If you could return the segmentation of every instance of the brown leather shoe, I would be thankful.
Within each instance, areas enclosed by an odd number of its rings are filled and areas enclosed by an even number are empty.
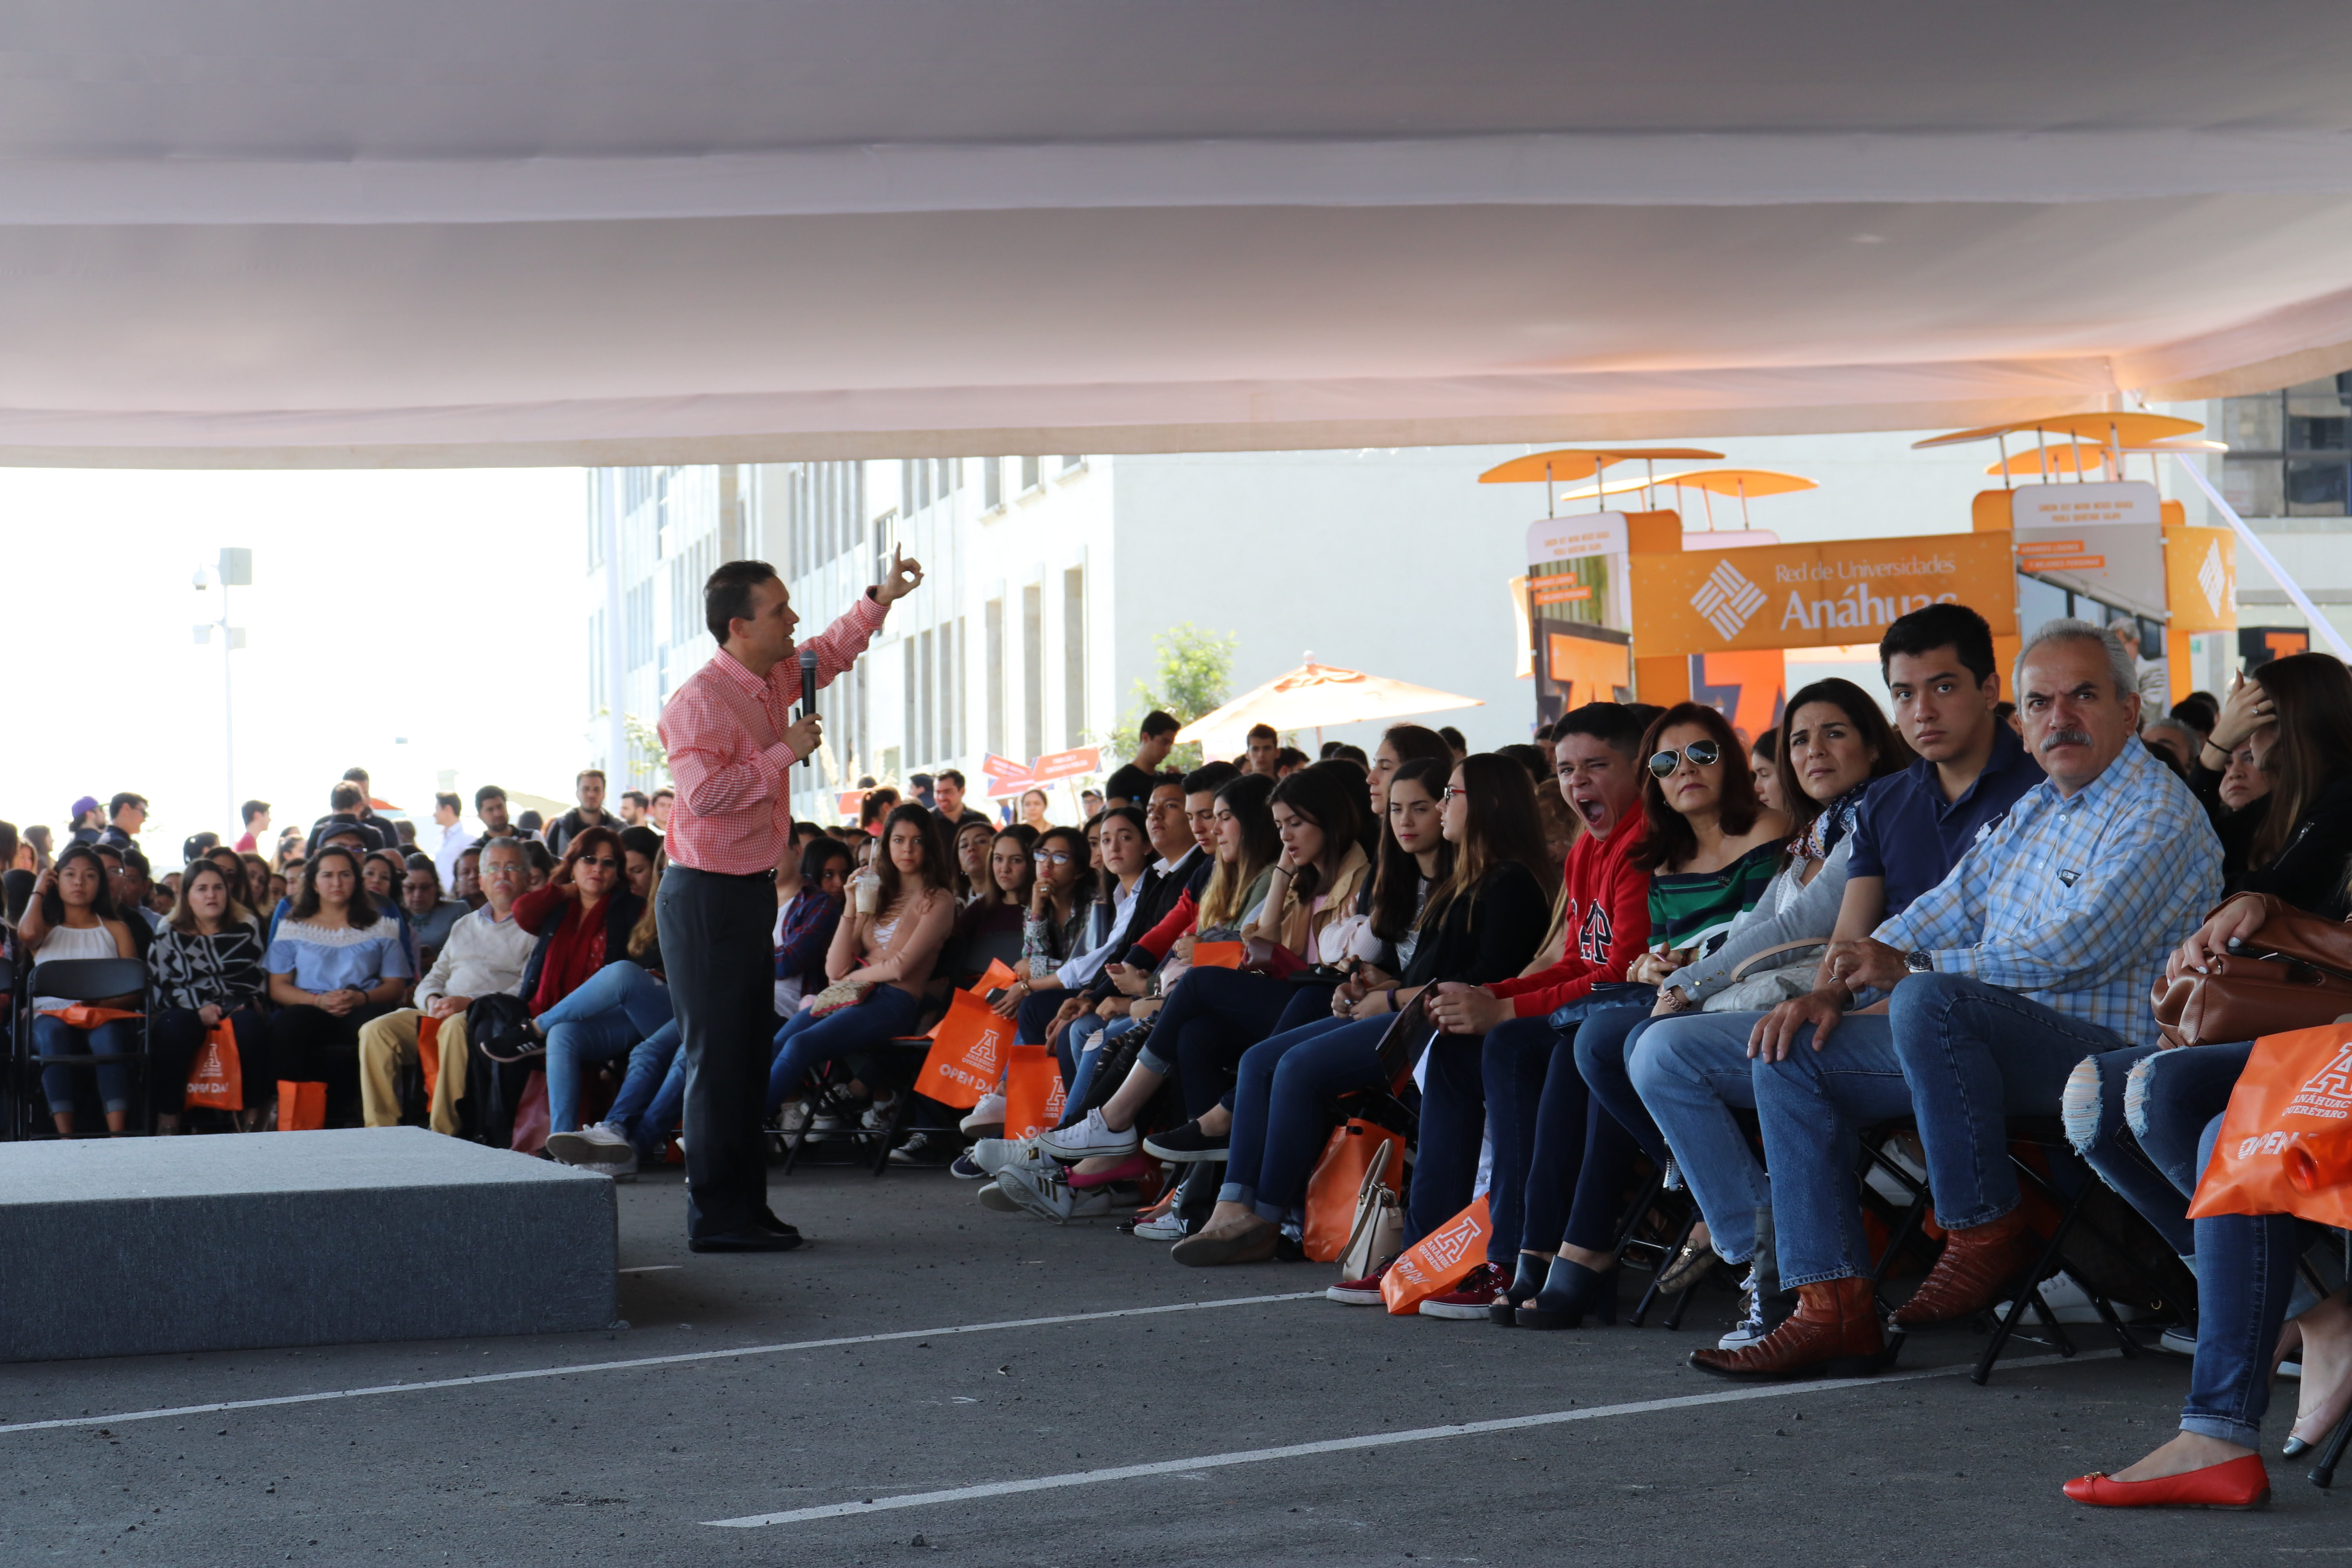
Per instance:
[[[1693,1367],[1723,1378],[1744,1381],[1787,1381],[1822,1376],[1872,1375],[1894,1363],[1901,1341],[1887,1341],[1878,1320],[1870,1279],[1844,1279],[1800,1287],[1798,1310],[1761,1342],[1733,1352],[1709,1349],[1694,1352],[1688,1360]]]
[[[2015,1209],[1993,1222],[1949,1232],[1942,1255],[1916,1294],[1893,1314],[1896,1326],[1907,1328],[1964,1318],[2003,1299],[2018,1275],[2032,1261],[2038,1247],[2021,1209]]]

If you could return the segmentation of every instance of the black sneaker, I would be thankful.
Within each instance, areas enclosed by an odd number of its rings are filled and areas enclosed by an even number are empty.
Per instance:
[[[887,1157],[888,1163],[894,1165],[933,1168],[949,1164],[961,1147],[961,1142],[940,1133],[917,1131],[899,1146],[892,1150]]]
[[[1230,1148],[1229,1136],[1210,1136],[1202,1131],[1198,1121],[1194,1121],[1171,1131],[1146,1138],[1142,1145],[1144,1152],[1162,1161],[1179,1163],[1221,1161],[1226,1158]]]

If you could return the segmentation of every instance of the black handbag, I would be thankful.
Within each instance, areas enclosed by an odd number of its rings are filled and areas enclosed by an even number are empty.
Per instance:
[[[1566,1031],[1575,1028],[1596,1012],[1636,1003],[1654,1004],[1657,994],[1655,986],[1626,983],[1596,983],[1588,994],[1563,1005],[1547,1016],[1547,1022],[1554,1030]]]

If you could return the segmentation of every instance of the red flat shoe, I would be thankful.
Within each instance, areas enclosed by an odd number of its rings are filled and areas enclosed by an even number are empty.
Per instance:
[[[1072,1189],[1082,1191],[1115,1184],[1134,1182],[1144,1175],[1149,1168],[1144,1157],[1139,1152],[1132,1154],[1108,1169],[1095,1173],[1080,1173],[1074,1171],[1067,1178],[1067,1184]]]
[[[2177,1507],[2242,1510],[2267,1507],[2272,1495],[2264,1462],[2259,1455],[2251,1455],[2173,1476],[2136,1482],[2117,1481],[2100,1472],[2065,1482],[2064,1493],[2077,1502],[2104,1507]]]

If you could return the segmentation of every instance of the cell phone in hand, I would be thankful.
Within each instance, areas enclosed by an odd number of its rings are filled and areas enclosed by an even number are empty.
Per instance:
[[[985,1000],[992,1005],[1000,1004],[1009,994],[1009,987],[996,987],[986,994]]]

